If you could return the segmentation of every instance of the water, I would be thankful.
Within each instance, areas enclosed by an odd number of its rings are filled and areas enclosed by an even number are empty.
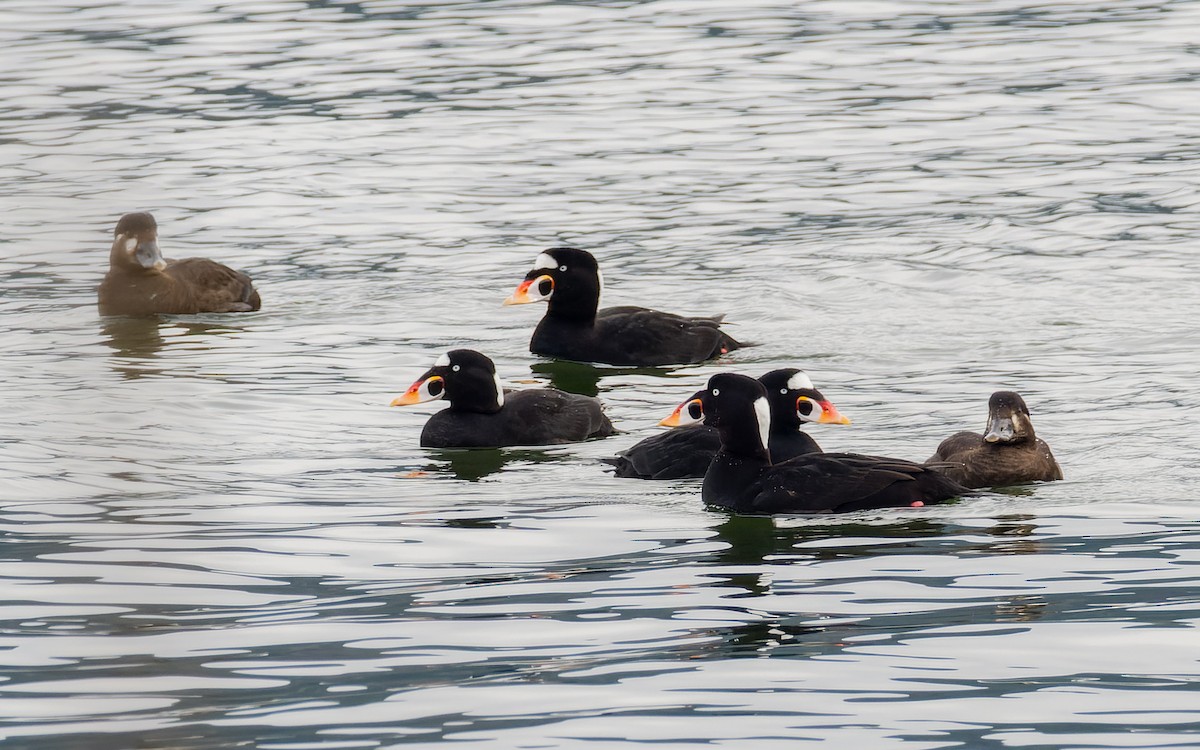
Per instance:
[[[807,739],[865,748],[1138,748],[1200,746],[1196,505],[1199,193],[1197,2],[769,2],[495,2],[23,3],[0,5],[0,277],[2,569],[0,576],[0,735],[11,748],[377,748],[454,742],[463,747],[794,747]],[[923,459],[952,431],[981,428],[992,390],[1019,389],[1068,479],[930,508],[814,520],[734,518],[703,509],[696,484],[615,480],[596,460],[638,440],[712,372],[801,365],[855,425],[812,430],[824,447]],[[499,307],[542,248],[567,242],[592,249],[605,268],[606,302],[729,316],[733,335],[761,343],[718,362],[660,371],[606,371],[534,360],[525,348],[540,309]],[[466,454],[418,449],[419,427],[434,407],[386,408],[446,348],[483,349],[510,385],[549,383],[600,395],[623,435],[585,445]],[[133,209],[154,211],[168,256],[207,255],[250,272],[263,295],[260,314],[101,321],[93,304],[116,217]]]

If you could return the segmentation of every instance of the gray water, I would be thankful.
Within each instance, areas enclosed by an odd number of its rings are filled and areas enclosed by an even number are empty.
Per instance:
[[[0,736],[9,748],[303,748],[699,746],[793,748],[818,740],[853,748],[1131,748],[1200,746],[1200,588],[1197,279],[1200,274],[1200,2],[1180,2],[636,2],[7,2],[0,4],[0,497]],[[923,459],[952,431],[981,428],[992,390],[1019,389],[1064,467],[1067,481],[985,494],[950,505],[826,518],[735,518],[703,508],[696,483],[617,480],[597,461],[660,429],[654,424],[715,371],[759,372],[800,365],[854,425],[811,429],[823,447]],[[606,303],[728,315],[732,334],[761,344],[703,365],[659,370],[600,370],[533,359],[526,346],[541,309],[499,307],[542,248],[568,242],[594,251],[605,270]],[[509,386],[552,384],[601,396],[622,435],[575,446],[466,453],[419,449],[419,428],[439,404],[392,410],[386,406],[445,350],[466,345],[491,355]],[[94,303],[116,218],[132,210],[154,211],[167,256],[208,255],[252,274],[265,301],[259,314],[102,320]]]

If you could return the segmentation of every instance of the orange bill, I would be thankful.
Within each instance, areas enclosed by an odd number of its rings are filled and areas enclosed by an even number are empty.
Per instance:
[[[402,395],[391,401],[390,406],[400,406],[411,405],[433,400],[440,398],[444,390],[444,380],[439,376],[431,376],[417,381]]]
[[[532,279],[528,279],[522,282],[516,289],[503,303],[505,305],[515,305],[526,304],[543,300],[546,296],[538,294],[535,285],[539,285],[544,281],[548,282],[553,287],[553,280],[549,275],[544,275]],[[531,290],[535,291],[531,295]]]
[[[851,424],[851,420],[845,416],[841,415],[837,408],[829,401],[821,401],[817,403],[823,412],[817,421],[820,424],[834,424],[847,425]]]
[[[700,421],[703,417],[703,409],[701,399],[692,399],[679,405],[670,415],[659,422],[659,426],[676,427]]]

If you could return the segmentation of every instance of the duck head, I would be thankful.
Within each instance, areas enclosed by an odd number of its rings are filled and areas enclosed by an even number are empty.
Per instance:
[[[505,301],[504,305],[516,305],[542,301],[548,302],[550,314],[575,318],[591,319],[595,317],[602,288],[602,278],[595,258],[585,250],[567,247],[555,247],[547,250],[537,256],[532,270],[526,274],[525,279]]]
[[[467,349],[451,350],[437,359],[432,367],[408,388],[406,392],[392,401],[390,406],[402,406],[442,399],[449,401],[451,409],[483,413],[496,413],[504,406],[504,392],[492,360],[479,352]]]
[[[771,410],[766,389],[758,380],[739,374],[721,373],[711,377],[706,387],[678,406],[672,414],[661,421],[659,425],[675,427],[700,421],[717,429],[721,437],[722,449],[731,454],[769,461],[769,434],[771,427]]]
[[[983,439],[988,443],[995,444],[1015,443],[1035,439],[1035,433],[1028,408],[1020,394],[1009,391],[999,391],[992,394],[989,400],[989,413]]]
[[[150,213],[139,212],[124,215],[118,222],[114,231],[114,239],[110,254],[110,262],[113,266],[146,272],[156,272],[165,269],[166,263],[157,244],[157,228],[156,221]]]

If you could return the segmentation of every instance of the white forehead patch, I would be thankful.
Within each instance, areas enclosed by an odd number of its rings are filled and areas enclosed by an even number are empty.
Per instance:
[[[770,410],[768,400],[762,396],[753,401],[753,405],[759,429],[760,437],[763,449],[769,452]]]
[[[787,388],[790,390],[815,390],[814,385],[806,373],[800,371],[793,375],[787,382]]]
[[[498,374],[494,373],[493,375],[496,387],[496,402],[498,407],[503,407],[504,403],[504,389]]]
[[[448,353],[442,355],[435,361],[434,366],[437,367],[446,367],[450,366],[451,362],[450,358]]]
[[[553,269],[558,267],[558,263],[552,256],[547,253],[542,253],[537,256],[534,263],[533,270]]]

